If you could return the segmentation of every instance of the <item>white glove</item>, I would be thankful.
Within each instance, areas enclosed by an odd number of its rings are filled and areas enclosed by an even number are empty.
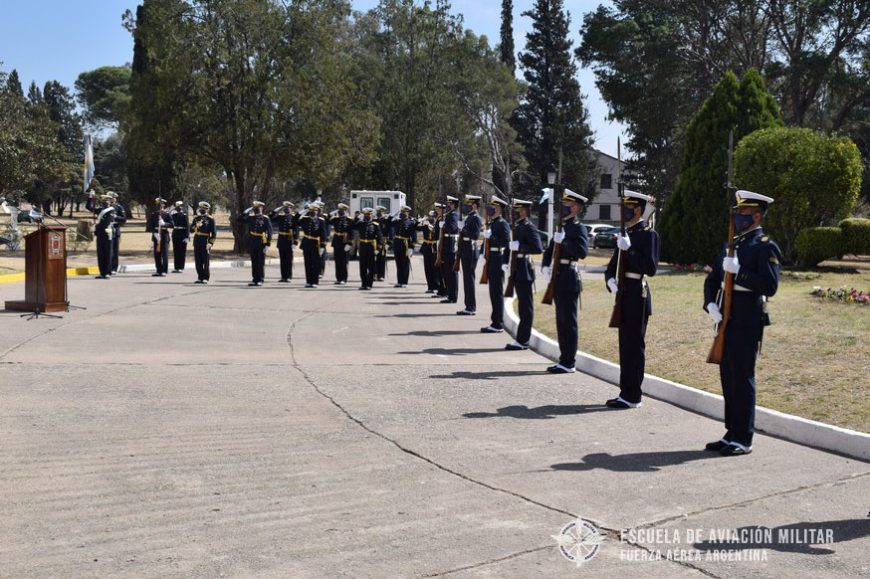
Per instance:
[[[552,270],[550,266],[542,266],[542,271],[545,277],[549,278],[551,275]]]
[[[440,220],[439,223],[439,228],[443,228],[445,224],[444,220]]]
[[[507,264],[503,264],[501,267],[502,271],[506,273],[507,273],[509,269],[509,265]]]
[[[740,266],[737,255],[733,257],[724,257],[722,266],[725,271],[735,275],[739,274]]]
[[[518,251],[520,246],[520,245],[519,241],[511,241],[509,245],[509,249],[512,251]]]
[[[615,278],[609,278],[606,283],[608,288],[610,292],[614,294],[618,292],[618,286],[617,282]]]
[[[493,232],[489,229],[485,229],[483,233],[483,235],[485,239],[489,239],[491,237],[492,233]]]
[[[88,197],[90,198],[94,198],[95,196],[95,192],[93,191],[89,191],[88,193]]]
[[[459,229],[462,229],[464,226],[465,222],[464,218],[463,220],[460,220],[458,225]]]
[[[185,238],[183,241],[184,245],[185,244],[189,243],[189,238]]]
[[[253,211],[253,207],[249,207],[242,213],[247,214],[248,214],[252,212]]]
[[[723,318],[718,306],[715,302],[709,302],[706,307],[707,313],[710,318],[714,324],[718,324],[722,322]]]
[[[628,251],[631,246],[630,238],[626,235],[627,236],[619,236],[617,239],[617,245],[620,250],[624,251]]]
[[[348,244],[347,243],[344,247],[344,251],[346,252],[350,252],[352,249],[352,245]]]
[[[298,250],[298,245],[294,244],[292,245],[291,246],[291,251],[295,251]]]
[[[269,246],[267,244],[265,247],[264,245],[263,251],[264,255],[268,253]]]
[[[563,231],[559,231],[554,234],[554,242],[560,245],[565,238],[565,234]]]
[[[160,227],[164,227],[166,226],[166,222],[162,219],[159,220],[159,225]]]
[[[409,258],[413,256],[414,252],[415,251],[411,248],[408,248],[406,254]]]

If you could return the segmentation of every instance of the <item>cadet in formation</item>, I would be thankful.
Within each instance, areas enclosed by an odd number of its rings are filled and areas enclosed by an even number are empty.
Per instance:
[[[376,276],[376,256],[384,241],[379,222],[373,219],[373,210],[369,208],[363,208],[360,221],[357,225],[359,233],[359,251],[358,255],[361,283],[360,290],[371,290]]]
[[[528,350],[534,316],[533,287],[535,279],[535,274],[531,259],[532,255],[542,254],[543,250],[540,233],[528,218],[531,210],[531,201],[515,199],[513,203],[514,218],[513,239],[508,246],[512,252],[509,284],[513,283],[518,303],[519,324],[515,341],[506,345],[505,350]]]
[[[260,201],[254,201],[251,207],[245,210],[239,217],[238,222],[248,228],[249,250],[252,266],[252,281],[247,285],[252,286],[262,286],[265,280],[265,255],[271,243],[273,233],[271,222],[263,213],[265,204]]]
[[[112,253],[112,261],[111,270],[112,274],[117,273],[119,269],[119,258],[120,248],[121,230],[122,226],[126,224],[127,218],[126,210],[118,200],[118,194],[111,191],[107,193],[113,197],[111,203],[115,210],[115,218],[113,226]]]
[[[481,197],[474,195],[465,195],[465,217],[461,222],[459,238],[459,258],[461,266],[463,281],[463,291],[465,308],[457,312],[457,315],[476,315],[476,268],[479,255],[478,248],[478,241],[484,228],[479,212]]]
[[[626,235],[618,237],[617,246],[606,269],[605,276],[607,288],[621,302],[621,313],[619,325],[620,395],[605,402],[608,407],[618,409],[639,408],[642,402],[642,385],[645,369],[645,337],[648,319],[652,312],[651,296],[646,278],[656,274],[660,250],[659,236],[643,218],[647,203],[652,201],[652,197],[625,189],[622,207],[626,228]],[[624,260],[624,287],[620,288],[616,278],[619,270],[619,260]],[[623,296],[618,296],[619,291],[623,292]]]
[[[353,222],[351,218],[348,214],[349,208],[345,203],[339,203],[335,212],[331,215],[330,224],[332,231],[332,236],[331,243],[333,251],[333,257],[335,264],[335,285],[346,285],[348,278],[348,269],[349,257],[352,246]]]
[[[424,273],[426,278],[427,288],[426,293],[431,294],[437,294],[439,289],[439,275],[434,265],[437,258],[437,250],[438,234],[436,212],[433,210],[428,213],[427,219],[421,220],[418,226],[418,230],[422,235],[422,239],[421,246],[419,251],[423,258]]]
[[[441,242],[439,249],[439,254],[441,261],[439,265],[446,293],[440,303],[458,303],[458,275],[455,269],[455,260],[459,259],[457,244],[460,228],[459,224],[460,218],[457,211],[458,205],[458,198],[451,196],[447,196],[446,201],[445,213],[439,224],[441,228],[440,236]]]
[[[189,221],[187,208],[182,201],[176,201],[174,209],[169,213],[172,220],[172,239],[174,263],[174,268],[172,273],[182,273],[185,267],[186,258],[186,254],[189,238]]]
[[[385,242],[379,248],[376,258],[376,273],[377,281],[384,281],[386,277],[387,261],[387,246],[390,242],[391,235],[390,228],[390,220],[385,207],[381,206],[376,206],[376,220],[378,223]]]
[[[579,261],[585,259],[588,253],[588,236],[586,227],[581,224],[580,218],[588,198],[566,189],[561,198],[562,224],[561,231],[556,232],[543,256],[542,265],[545,275],[554,277],[554,301],[556,326],[560,355],[558,363],[547,368],[548,372],[556,374],[574,373],[579,336],[578,313],[582,288],[582,282]],[[555,263],[556,244],[559,245],[559,261]]]
[[[443,245],[443,222],[445,215],[445,204],[438,202],[434,203],[435,221],[434,231],[436,242],[434,249],[435,258],[433,265],[436,278],[437,288],[435,294],[431,297],[441,299],[446,298],[448,294],[447,287],[447,283],[441,265],[443,261],[442,257]]]
[[[401,288],[407,288],[411,269],[411,259],[417,239],[417,222],[410,217],[411,207],[404,205],[400,208],[399,217],[393,222],[392,227],[393,238],[392,245],[396,267],[397,282],[394,287]]]
[[[95,224],[94,228],[98,261],[99,273],[96,279],[108,279],[111,275],[112,255],[115,213],[115,209],[112,205],[113,198],[111,194],[100,195],[101,201],[99,205],[95,205],[95,194],[91,191],[85,207],[95,214]]]
[[[292,278],[294,247],[295,249],[295,236],[297,216],[295,212],[295,205],[289,201],[284,201],[281,206],[274,208],[270,213],[270,218],[273,228],[278,234],[277,244],[280,266],[280,283],[289,283]]]
[[[155,199],[156,209],[149,218],[147,229],[152,232],[153,252],[156,272],[152,275],[155,277],[162,277],[167,275],[168,271],[168,253],[170,233],[172,226],[172,219],[168,212],[165,210],[166,200],[159,197]]]
[[[511,232],[510,224],[504,219],[503,213],[508,207],[508,202],[494,195],[486,209],[489,220],[489,226],[483,233],[485,240],[485,248],[488,253],[485,257],[488,278],[487,282],[492,311],[490,325],[482,328],[481,333],[500,333],[504,331],[504,279],[509,267]]]
[[[319,214],[321,205],[316,200],[307,205],[307,212],[299,218],[297,224],[304,260],[306,279],[306,288],[317,288],[322,265],[321,249],[326,243],[328,234],[326,220]]]
[[[193,247],[195,263],[198,278],[195,284],[207,284],[210,279],[210,252],[216,238],[217,229],[215,219],[209,215],[210,204],[204,201],[199,203],[197,212],[193,219],[191,226],[191,232],[193,236]]]
[[[720,377],[725,405],[725,433],[722,439],[706,444],[706,450],[729,456],[747,454],[752,451],[756,396],[755,366],[765,326],[770,324],[766,299],[776,294],[778,287],[782,255],[779,247],[763,232],[762,223],[768,207],[773,201],[771,197],[748,191],[738,191],[734,219],[736,236],[734,257],[722,255],[706,278],[704,288],[705,309],[715,324],[721,323],[723,315],[717,302],[717,294],[723,286],[726,272],[734,275],[730,314],[725,330],[723,355],[720,365]]]

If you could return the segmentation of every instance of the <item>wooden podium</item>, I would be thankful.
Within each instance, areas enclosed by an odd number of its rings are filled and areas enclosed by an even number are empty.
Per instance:
[[[5,310],[33,312],[46,312],[67,311],[69,305],[66,294],[66,257],[65,226],[54,225],[42,227],[25,237],[25,256],[26,260],[25,275],[25,301],[5,301]]]

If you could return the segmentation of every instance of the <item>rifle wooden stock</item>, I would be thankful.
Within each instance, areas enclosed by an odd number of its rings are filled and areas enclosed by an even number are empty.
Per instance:
[[[439,229],[439,234],[437,255],[435,263],[435,267],[440,267],[443,263],[443,255],[444,233],[444,228],[442,225]],[[439,221],[444,221],[445,216],[442,208],[442,214],[440,217]]]
[[[625,267],[624,252],[619,248],[617,259],[617,293],[608,327],[613,328],[618,328],[621,323],[623,305],[622,302],[624,294],[625,284]],[[624,184],[622,178],[621,145],[620,139],[618,137],[617,148],[617,153],[619,177],[618,184],[618,193],[620,201],[620,235],[624,237],[626,232],[625,225],[625,219],[624,202],[625,198],[624,189]]]
[[[722,319],[717,329],[717,333],[707,358],[707,363],[716,364],[721,364],[723,358],[726,328],[729,320],[732,302],[732,296],[734,281],[734,275],[729,272],[725,272],[721,311]],[[733,211],[729,223],[729,238],[727,254],[728,257],[733,257],[734,251],[734,232],[735,228]]]
[[[561,257],[561,243],[556,243],[553,241],[554,246],[551,258],[551,272],[550,279],[542,300],[542,304],[547,305],[551,305],[554,299],[556,286],[556,281],[559,273]],[[561,212],[561,201],[558,206],[560,218],[559,221],[559,231],[562,231],[564,221]],[[556,197],[557,193],[554,186],[553,196]],[[557,203],[554,198],[554,203]]]
[[[488,285],[488,269],[490,257],[489,252],[489,238],[485,238],[483,247],[484,255],[484,262],[480,280],[480,285]],[[489,230],[490,223],[489,214],[486,212],[485,228]]]
[[[515,276],[518,264],[518,260],[516,256],[517,251],[511,251],[511,255],[509,271],[509,276],[506,285],[504,295],[506,297],[514,297]],[[513,211],[511,211],[511,240],[515,238],[514,230],[515,220]]]

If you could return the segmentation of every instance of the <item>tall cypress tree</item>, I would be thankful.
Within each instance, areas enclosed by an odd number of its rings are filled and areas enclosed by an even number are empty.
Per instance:
[[[579,84],[576,78],[577,66],[572,56],[572,43],[568,37],[570,20],[563,8],[563,0],[536,0],[534,9],[522,13],[533,20],[532,30],[527,34],[525,51],[518,56],[529,89],[516,112],[514,123],[531,171],[541,176],[542,183],[547,172],[558,165],[561,152],[562,159],[562,183],[576,190],[588,192],[593,172],[593,163],[591,154],[592,134],[587,122],[588,114],[584,106]]]
[[[512,23],[513,19],[513,4],[512,0],[502,0],[502,16],[500,32],[500,60],[508,67],[513,75],[516,67],[516,58],[514,52],[513,27]]]
[[[13,69],[8,76],[6,80],[6,86],[5,88],[8,93],[20,98],[24,97],[23,89],[16,69]]]
[[[711,264],[718,255],[727,236],[728,212],[733,199],[727,199],[724,191],[727,169],[727,148],[729,131],[734,129],[734,146],[743,137],[756,130],[781,125],[779,108],[775,100],[766,90],[763,79],[756,69],[749,69],[739,82],[734,72],[727,72],[714,88],[713,93],[694,115],[687,128],[682,168],[676,188],[663,208],[659,227],[662,239],[662,256],[664,260],[676,263],[696,263]]]

